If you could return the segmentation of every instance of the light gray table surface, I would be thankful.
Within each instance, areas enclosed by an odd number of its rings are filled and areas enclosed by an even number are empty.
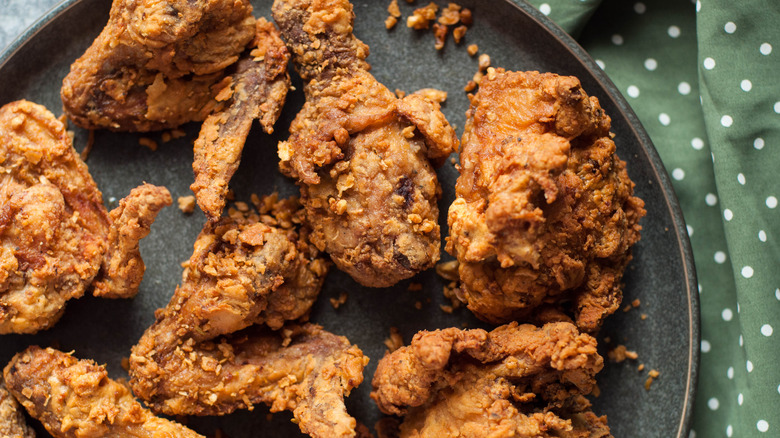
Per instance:
[[[45,14],[49,10],[63,0],[0,0],[0,52],[4,51],[9,45],[31,25]]]

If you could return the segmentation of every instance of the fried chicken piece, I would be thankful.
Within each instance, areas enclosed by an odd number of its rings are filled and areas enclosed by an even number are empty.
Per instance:
[[[225,68],[236,62],[240,55],[255,36],[255,20],[252,16],[252,6],[248,0],[114,0],[107,25],[86,52],[71,65],[71,70],[64,80],[61,95],[66,113],[77,125],[87,129],[106,128],[116,131],[149,131],[176,127],[186,122],[203,120],[217,104],[215,96]]]
[[[589,402],[584,398],[595,386],[594,376],[603,368],[603,358],[597,354],[596,339],[586,334],[580,334],[574,325],[564,322],[547,324],[540,328],[530,325],[519,325],[513,322],[488,332],[480,329],[462,330],[454,328],[418,333],[410,345],[385,356],[379,363],[373,381],[372,397],[385,414],[406,415],[400,429],[399,437],[539,437],[600,438],[611,437],[605,417],[597,417],[589,409]]]
[[[152,224],[161,209],[172,204],[172,197],[166,188],[147,184],[131,189],[130,195],[121,200],[118,207],[109,213],[111,224],[108,231],[108,248],[103,260],[99,277],[93,284],[93,295],[98,297],[117,298],[131,298],[136,294],[141,283],[145,268],[140,252],[139,241],[148,235]]]
[[[70,355],[50,348],[45,349],[33,346],[15,356],[3,371],[9,390],[20,402],[30,415],[41,421],[49,433],[56,437],[70,438],[111,437],[204,437],[177,423],[155,416],[135,400],[127,387],[109,378],[104,367],[87,360],[79,360]]]
[[[154,202],[145,199],[122,201],[121,205],[134,204],[132,211],[121,217],[113,211],[110,217],[103,204],[102,196],[84,163],[75,151],[62,123],[42,106],[26,101],[16,101],[0,108],[0,224],[0,333],[33,333],[50,327],[61,317],[67,300],[81,297],[98,274],[107,255],[109,259],[132,260],[142,268],[124,271],[108,270],[100,276],[115,281],[116,293],[103,286],[103,295],[130,297],[136,293],[143,265],[137,252],[137,241],[144,235],[156,212],[170,197],[165,188],[144,186],[156,194]],[[133,273],[133,279],[119,278],[126,273]]]
[[[271,213],[253,217],[236,214],[206,225],[196,242],[193,255],[185,266],[183,281],[167,307],[156,314],[156,320],[133,349],[130,359],[131,384],[135,393],[156,411],[171,415],[221,415],[259,403],[268,403],[273,411],[292,410],[302,431],[316,437],[354,436],[355,420],[347,414],[343,398],[362,381],[362,370],[367,361],[358,347],[351,345],[346,338],[331,334],[312,324],[284,326],[285,322],[306,318],[327,274],[328,263],[308,240],[306,226],[299,227],[304,212],[294,199],[275,203]]]
[[[633,196],[634,183],[629,179],[624,162],[617,157],[610,131],[610,119],[601,108],[597,99],[587,95],[576,78],[536,72],[508,72],[491,69],[480,84],[479,92],[472,98],[462,143],[460,159],[461,173],[456,186],[457,198],[450,207],[448,219],[450,230],[446,250],[458,258],[460,277],[464,284],[460,298],[481,319],[494,323],[518,319],[529,319],[546,306],[559,307],[574,318],[579,329],[591,333],[598,330],[604,318],[619,308],[622,297],[622,274],[631,257],[630,247],[641,238],[639,220],[645,213],[642,200]]]
[[[8,391],[4,383],[2,376],[0,376],[0,437],[19,438],[35,438],[34,430],[27,425],[20,405]]]
[[[229,182],[238,167],[242,151],[254,119],[258,119],[265,132],[269,134],[273,133],[273,126],[280,114],[290,85],[290,80],[287,70],[290,55],[275,26],[261,17],[257,22],[257,33],[250,56],[239,61],[229,85],[230,96],[225,109],[210,115],[203,124],[199,136],[194,145],[195,160],[193,166],[196,181],[190,186],[197,198],[198,204],[211,220],[218,219],[225,205]]]
[[[279,144],[280,168],[284,174],[297,179],[308,220],[313,229],[312,240],[319,249],[328,252],[337,266],[363,285],[374,287],[387,287],[433,266],[439,258],[440,246],[437,199],[441,191],[431,161],[441,162],[456,149],[458,141],[454,131],[441,112],[439,104],[417,93],[399,99],[368,72],[368,47],[352,34],[353,10],[348,0],[276,0],[273,6],[273,15],[292,54],[297,69],[305,82],[306,103],[291,125],[289,139]]]

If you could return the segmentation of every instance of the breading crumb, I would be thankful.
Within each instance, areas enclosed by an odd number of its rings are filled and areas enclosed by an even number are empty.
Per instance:
[[[491,60],[489,55],[484,53],[479,56],[478,61],[478,67],[480,71],[483,71],[487,69],[491,64]]]
[[[645,382],[644,386],[646,390],[649,390],[654,380],[654,379],[658,378],[660,374],[657,370],[653,369],[651,369],[648,373],[648,377],[646,381]]]
[[[397,17],[389,16],[385,19],[385,26],[387,30],[391,29],[395,27],[398,21]]]
[[[640,300],[638,299],[634,299],[631,303],[632,307],[634,307],[635,308],[640,306]]]
[[[458,280],[458,268],[459,264],[457,260],[450,260],[452,261],[442,262],[438,263],[435,267],[436,273],[443,278],[447,280],[454,281]]]
[[[346,302],[348,296],[346,292],[341,292],[338,298],[330,298],[329,300],[331,304],[334,309],[337,309]]]
[[[467,48],[467,53],[471,56],[473,56],[477,54],[479,49],[477,44],[470,44]]]
[[[399,6],[397,2],[397,0],[392,0],[387,9],[388,13],[393,17],[397,18],[401,17],[401,14]]]
[[[643,313],[643,314],[640,315],[640,319],[642,320],[646,320],[648,316],[648,315]]]
[[[466,33],[468,29],[464,24],[453,29],[453,37],[456,44],[459,44],[465,36]]]
[[[390,353],[400,348],[404,345],[403,338],[399,330],[395,327],[390,327],[390,333],[389,337],[384,340],[384,344],[387,348]]]
[[[192,194],[188,196],[181,196],[177,198],[178,208],[184,213],[189,214],[194,211],[195,203],[195,198]]]
[[[617,347],[611,350],[607,353],[610,360],[617,363],[623,362],[624,360],[629,359],[634,360],[638,358],[638,354],[633,351],[627,350],[624,345],[618,345]]]
[[[81,153],[80,156],[83,161],[86,161],[93,147],[95,135],[94,130],[89,130],[88,132],[88,136],[87,143]]]
[[[430,27],[430,22],[436,19],[436,14],[439,8],[435,3],[431,2],[426,6],[415,10],[412,15],[407,18],[407,27],[418,30],[427,29]]]
[[[158,146],[157,142],[147,137],[143,137],[139,138],[138,143],[142,146],[146,147],[152,151],[156,151]]]
[[[416,91],[414,94],[421,95],[427,99],[434,102],[441,104],[445,102],[447,98],[447,91],[440,90],[433,88],[424,88]]]
[[[422,303],[420,301],[416,301],[414,305],[415,309],[420,310],[422,309]]]
[[[594,397],[599,397],[600,395],[600,389],[597,384],[594,384],[590,395],[591,395]]]
[[[125,371],[129,371],[130,366],[129,363],[129,358],[127,357],[122,357],[121,362],[121,366]]]
[[[452,314],[453,312],[453,306],[449,305],[440,305],[441,310],[448,314]]]

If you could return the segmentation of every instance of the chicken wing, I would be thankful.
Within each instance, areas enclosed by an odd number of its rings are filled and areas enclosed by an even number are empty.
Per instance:
[[[66,113],[77,125],[87,129],[106,128],[117,131],[148,131],[176,127],[186,122],[204,120],[217,104],[215,97],[224,76],[224,69],[237,61],[240,55],[255,36],[256,30],[250,2],[245,0],[114,0],[107,25],[86,52],[71,65],[71,70],[64,80],[61,95]]]
[[[298,228],[304,214],[295,200],[277,202],[265,200],[259,216],[235,214],[206,225],[196,242],[193,255],[186,265],[182,283],[166,308],[158,311],[156,320],[133,349],[130,359],[131,384],[135,393],[156,411],[171,415],[221,415],[259,403],[268,403],[273,411],[292,410],[302,431],[316,437],[354,436],[355,420],[347,414],[343,397],[362,381],[362,370],[367,361],[358,347],[351,345],[346,338],[331,334],[312,324],[284,326],[285,322],[305,318],[319,292],[329,265],[315,247],[308,243],[306,226]]]
[[[193,165],[196,181],[190,186],[196,196],[198,204],[211,220],[216,220],[221,216],[225,203],[229,182],[238,167],[242,151],[254,119],[258,119],[265,132],[271,134],[275,123],[281,112],[290,84],[287,68],[289,54],[274,25],[261,18],[257,22],[257,35],[251,46],[252,50],[248,57],[241,59],[236,66],[236,70],[227,86],[230,93],[225,109],[210,115],[204,122],[194,148],[195,159]]]
[[[560,308],[573,317],[581,331],[597,331],[603,320],[620,306],[622,295],[622,273],[631,258],[630,247],[641,238],[639,220],[645,213],[643,201],[633,195],[634,183],[629,179],[624,162],[617,157],[610,131],[610,119],[601,108],[597,99],[587,95],[576,78],[536,72],[508,72],[491,69],[471,102],[460,155],[460,174],[456,187],[457,198],[449,209],[448,221],[450,229],[446,250],[458,258],[460,277],[464,284],[459,296],[478,317],[495,324],[517,319],[533,320],[535,313],[546,307]]]
[[[127,387],[109,378],[104,367],[87,360],[79,360],[70,355],[50,348],[45,349],[33,346],[15,356],[3,371],[9,390],[21,403],[30,415],[41,421],[49,433],[56,437],[70,438],[125,437],[165,437],[204,438],[203,436],[177,423],[155,416],[134,399]]]
[[[0,378],[0,437],[19,438],[35,438],[35,433],[27,424],[21,407],[12,395],[7,390],[1,375]]]
[[[589,409],[589,403],[583,396],[590,393],[595,384],[594,376],[603,368],[603,359],[596,351],[596,340],[587,334],[580,334],[574,325],[564,322],[546,324],[541,328],[513,323],[499,327],[490,332],[479,329],[463,330],[454,328],[417,333],[411,344],[385,356],[379,363],[373,381],[372,397],[384,413],[405,416],[399,430],[399,437],[528,437],[611,438],[605,417],[597,417]]]
[[[297,179],[308,222],[313,229],[312,240],[319,249],[328,252],[337,266],[363,285],[375,287],[389,286],[433,266],[439,257],[440,241],[437,200],[441,192],[431,160],[440,162],[456,149],[458,141],[454,131],[441,112],[439,105],[418,93],[399,99],[368,72],[368,47],[352,34],[353,10],[348,0],[276,0],[273,6],[273,15],[292,54],[296,68],[305,82],[306,103],[291,125],[289,139],[279,144],[280,169],[287,175]]]
[[[133,281],[119,281],[121,273],[107,269],[100,277],[108,279],[117,276],[116,288],[101,287],[102,295],[129,297],[135,294],[144,269],[137,251],[137,241],[145,235],[159,208],[172,202],[166,189],[148,185],[143,189],[154,193],[153,200],[142,199],[120,202],[120,209],[129,203],[135,206],[123,215],[112,212],[111,217],[103,205],[102,196],[84,163],[75,151],[62,123],[42,106],[26,101],[19,101],[0,107],[0,226],[0,333],[33,333],[51,326],[60,318],[67,300],[80,297],[100,272],[104,259],[118,257],[133,260]]]

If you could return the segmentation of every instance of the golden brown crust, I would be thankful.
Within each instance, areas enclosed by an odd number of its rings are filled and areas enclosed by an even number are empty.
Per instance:
[[[347,0],[277,0],[273,7],[274,17],[290,49],[297,69],[305,81],[306,103],[291,125],[289,140],[279,144],[280,167],[283,173],[297,179],[312,230],[312,240],[319,249],[328,252],[337,266],[363,285],[375,287],[389,286],[433,266],[439,257],[440,242],[437,201],[440,189],[430,158],[439,161],[457,148],[456,134],[439,110],[439,104],[416,94],[400,100],[368,72],[368,47],[352,35],[353,7]]]
[[[214,223],[207,223],[196,242],[193,255],[185,265],[183,282],[166,308],[156,312],[157,320],[133,349],[130,359],[131,386],[156,411],[171,415],[221,415],[259,403],[270,404],[272,411],[292,410],[303,431],[317,437],[354,436],[355,420],[347,414],[343,397],[362,381],[362,370],[368,359],[345,338],[331,334],[314,325],[284,325],[286,321],[305,319],[322,286],[329,265],[317,249],[308,242],[306,226],[300,227],[303,212],[296,200],[277,201],[274,196],[260,202],[260,215],[235,213]]]
[[[212,221],[219,218],[225,205],[229,182],[238,167],[242,151],[253,121],[258,118],[265,132],[272,133],[274,124],[280,115],[290,84],[287,68],[289,54],[274,25],[261,18],[257,22],[257,34],[250,54],[237,63],[235,72],[226,86],[230,96],[225,103],[225,108],[210,115],[204,122],[194,146],[195,159],[193,165],[195,180],[191,187],[197,198],[198,204]]]
[[[105,368],[87,360],[79,360],[70,355],[50,348],[44,349],[34,346],[16,355],[5,368],[4,375],[9,390],[33,417],[41,421],[46,429],[55,437],[69,438],[126,437],[169,437],[202,438],[204,437],[183,426],[168,420],[156,417],[135,400],[127,387],[108,378]]]
[[[17,101],[0,108],[0,199],[0,333],[32,333],[49,327],[57,321],[67,300],[80,297],[97,273],[105,250],[109,218],[102,202],[102,196],[85,165],[74,150],[63,125],[45,107],[26,101]]]
[[[624,162],[617,157],[610,133],[610,120],[594,97],[588,97],[576,78],[530,72],[505,72],[501,69],[487,73],[471,103],[461,151],[461,173],[456,186],[457,198],[450,207],[448,221],[450,228],[447,250],[459,260],[459,274],[465,285],[461,298],[476,315],[495,324],[515,319],[534,320],[533,311],[549,306],[558,307],[565,301],[579,328],[589,333],[598,330],[604,318],[620,306],[622,273],[630,258],[630,248],[639,238],[639,220],[645,213],[642,200],[633,196],[633,183],[628,177]]]
[[[595,375],[603,366],[603,360],[596,350],[596,340],[587,334],[580,334],[571,323],[551,323],[541,327],[514,323],[496,328],[492,331],[448,329],[417,333],[411,344],[385,356],[379,363],[373,381],[374,391],[370,394],[384,413],[405,416],[397,434],[401,437],[557,437],[582,438],[611,437],[605,418],[598,418],[589,411],[589,404],[583,396],[591,392],[595,384]]]
[[[35,438],[35,431],[27,425],[21,406],[19,404],[6,388],[2,376],[0,376],[0,437],[17,438]]]
[[[161,209],[172,204],[172,198],[167,188],[147,184],[131,189],[130,194],[119,202],[119,206],[109,213],[111,222],[107,235],[108,246],[98,278],[93,284],[93,295],[98,297],[115,298],[130,298],[136,295],[144,274],[145,268],[140,252],[139,241],[148,235],[152,224]]]
[[[76,124],[87,129],[104,128],[119,131],[148,131],[175,127],[189,121],[203,120],[216,105],[214,85],[222,79],[222,70],[237,61],[240,54],[255,35],[255,19],[251,16],[252,8],[248,0],[114,0],[107,25],[89,48],[71,67],[71,71],[64,80],[61,95],[66,113]]]
[[[98,295],[130,297],[135,294],[143,272],[136,242],[147,232],[157,210],[167,202],[161,198],[164,188],[154,188],[161,194],[150,197],[142,197],[131,202],[128,217],[110,216],[103,205],[102,196],[84,163],[75,151],[62,123],[44,107],[27,101],[18,101],[0,107],[0,195],[0,333],[33,333],[50,327],[60,318],[67,300],[81,297],[97,275],[107,256],[103,277],[123,275],[125,279],[113,283],[107,280],[98,286]],[[125,260],[134,260],[127,266],[116,265]]]

